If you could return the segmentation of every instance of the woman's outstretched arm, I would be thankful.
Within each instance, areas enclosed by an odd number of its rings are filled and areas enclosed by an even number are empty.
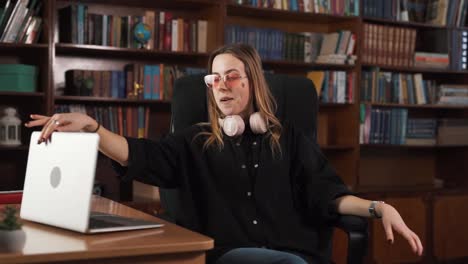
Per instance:
[[[121,164],[122,166],[126,166],[128,162],[129,150],[127,140],[123,137],[110,131],[102,126],[94,119],[87,115],[80,113],[61,113],[59,114],[55,114],[51,116],[46,116],[35,114],[30,115],[32,120],[25,124],[26,127],[31,127],[42,126],[41,136],[38,144],[45,142],[50,139],[51,134],[55,131],[64,132],[93,132],[98,133],[100,137],[99,150],[105,155]]]

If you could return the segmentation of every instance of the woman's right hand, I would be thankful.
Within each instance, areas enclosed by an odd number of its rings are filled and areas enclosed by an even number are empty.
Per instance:
[[[51,134],[55,131],[66,132],[73,132],[84,131],[88,132],[95,131],[98,126],[97,121],[85,114],[79,113],[61,113],[59,114],[55,114],[50,117],[36,114],[29,115],[33,119],[24,125],[29,128],[39,126],[43,126],[40,138],[38,144],[42,143],[49,139]]]

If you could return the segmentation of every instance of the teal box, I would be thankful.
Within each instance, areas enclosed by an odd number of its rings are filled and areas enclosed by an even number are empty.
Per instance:
[[[5,91],[28,92],[35,92],[37,89],[37,79],[38,71],[37,66],[21,64],[0,64],[0,91]]]

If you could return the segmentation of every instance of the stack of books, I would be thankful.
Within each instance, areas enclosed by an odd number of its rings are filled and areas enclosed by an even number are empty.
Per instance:
[[[436,145],[437,120],[432,118],[409,118],[407,122],[406,145],[414,145],[431,146]]]

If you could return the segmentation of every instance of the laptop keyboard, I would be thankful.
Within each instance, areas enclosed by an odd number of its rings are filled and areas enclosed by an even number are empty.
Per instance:
[[[113,221],[111,221],[104,219],[91,217],[90,219],[89,226],[91,229],[108,228],[117,227],[126,226],[126,224]]]
[[[93,230],[96,229],[114,228],[125,227],[150,226],[159,225],[158,223],[137,219],[130,218],[114,215],[96,212],[92,212],[89,221],[89,228]]]

